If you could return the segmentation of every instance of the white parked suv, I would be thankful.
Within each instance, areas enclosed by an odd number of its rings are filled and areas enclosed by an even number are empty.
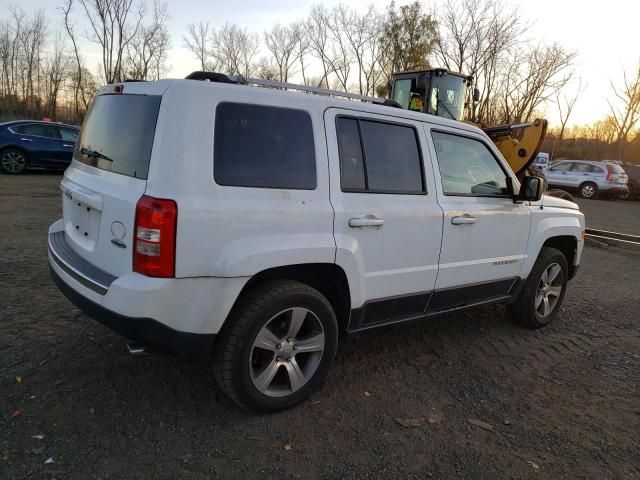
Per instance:
[[[487,135],[472,125],[385,105],[378,98],[343,99],[338,92],[315,94],[260,87],[215,74],[194,75],[212,81],[168,80],[107,85],[96,96],[84,122],[72,162],[61,181],[63,216],[49,228],[49,261],[55,283],[73,303],[104,325],[158,352],[211,359],[220,387],[241,406],[260,411],[282,409],[298,403],[317,389],[328,373],[339,339],[388,325],[414,321],[481,304],[505,303],[515,321],[532,328],[544,327],[557,315],[569,280],[576,274],[583,249],[584,217],[573,203],[549,196],[541,199],[542,181],[528,176],[521,185]]]

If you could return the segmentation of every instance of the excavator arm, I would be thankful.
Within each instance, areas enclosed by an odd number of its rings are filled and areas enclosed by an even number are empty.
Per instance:
[[[537,119],[530,123],[507,125],[485,128],[482,130],[489,136],[500,151],[518,177],[522,176],[526,170],[536,158],[542,147],[546,133],[548,122],[544,119]]]

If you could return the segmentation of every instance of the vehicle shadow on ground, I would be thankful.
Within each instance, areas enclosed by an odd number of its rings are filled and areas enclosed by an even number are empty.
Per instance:
[[[153,354],[133,359],[126,351],[125,340],[81,314],[73,322],[86,322],[84,338],[68,338],[83,353],[82,358],[69,358],[57,376],[69,379],[61,383],[74,398],[76,405],[84,405],[87,412],[92,409],[102,416],[121,416],[124,410],[132,428],[137,424],[139,429],[151,425],[185,425],[208,427],[211,423],[244,422],[252,425],[258,416],[241,409],[224,396],[214,381],[211,364],[186,362]],[[512,325],[501,307],[494,306],[473,309],[465,313],[453,314],[409,325],[400,325],[364,335],[340,345],[332,370],[324,387],[307,402],[312,404],[330,401],[334,397],[360,395],[367,385],[354,386],[353,381],[361,370],[373,372],[380,378],[392,377],[393,371],[408,365],[418,366],[422,363],[428,365],[458,355],[459,347],[476,342],[481,335],[514,335],[514,328],[525,334],[531,333]],[[305,403],[299,407],[273,416],[304,417],[305,408]],[[371,380],[367,374],[360,377],[365,384]],[[370,385],[370,389],[385,388],[379,385]],[[90,344],[85,347],[78,346],[78,342]],[[75,346],[69,345],[66,351],[73,351]]]

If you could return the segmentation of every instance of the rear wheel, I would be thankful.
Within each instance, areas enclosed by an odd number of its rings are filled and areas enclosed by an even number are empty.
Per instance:
[[[580,186],[578,191],[581,197],[587,199],[594,198],[597,194],[598,188],[597,190],[597,185],[591,182],[585,182]]]
[[[619,198],[625,200],[629,200],[634,198],[635,197],[635,193],[633,188],[631,184],[629,184],[626,191],[619,195]]]
[[[11,174],[19,174],[24,172],[28,165],[28,159],[25,153],[20,150],[14,149],[4,149],[0,154],[0,168],[4,173]]]
[[[324,296],[314,289],[300,282],[288,281],[272,281],[259,286],[249,292],[237,307],[216,342],[214,358],[214,374],[219,385],[228,396],[242,407],[263,412],[274,411],[290,407],[302,401],[318,388],[325,378],[336,352],[338,334],[337,321],[331,305]]]
[[[565,294],[568,277],[568,265],[565,257],[559,250],[548,247],[543,247],[524,286],[515,301],[508,306],[508,311],[512,319],[523,326],[530,328],[540,328],[550,323],[555,317],[562,303]]]

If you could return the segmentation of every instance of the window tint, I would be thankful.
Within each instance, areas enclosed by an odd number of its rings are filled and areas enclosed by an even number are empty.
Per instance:
[[[215,125],[214,152],[214,176],[217,183],[222,185],[290,189],[314,189],[316,185],[316,168],[313,133],[311,119],[308,113],[299,110],[234,103],[222,103],[217,107]]]
[[[584,173],[591,172],[593,171],[593,167],[589,164],[583,163],[575,163],[573,169],[573,171],[580,173]]]
[[[96,97],[87,114],[73,157],[79,161],[97,168],[141,179],[147,178],[158,113],[161,101],[161,96],[126,94],[128,95],[100,95]]]
[[[337,118],[337,125],[338,143],[340,155],[341,185],[343,189],[364,189],[366,185],[365,183],[364,166],[358,124],[357,120],[350,118]]]
[[[556,172],[560,172],[567,171],[571,170],[572,164],[568,162],[562,162],[551,167],[549,171]]]
[[[506,174],[487,146],[480,141],[474,139],[438,132],[432,132],[441,176],[442,185],[444,193],[450,195],[481,195],[488,196],[509,194],[506,183]]]
[[[68,128],[62,127],[58,127],[58,130],[62,139],[66,141],[74,142],[76,141],[78,136],[78,132],[75,130]]]
[[[416,135],[414,128],[371,121],[361,121],[361,129],[366,158],[368,186],[370,190],[401,192],[423,192],[423,184],[420,154],[418,148]]]
[[[22,134],[29,135],[58,139],[59,137],[57,132],[57,128],[51,125],[39,124],[28,124],[26,125],[22,125],[18,131],[17,127],[15,130]]]
[[[338,118],[336,123],[338,136],[341,172],[341,187],[347,191],[351,190],[383,193],[425,193],[421,159],[415,128],[381,122],[348,118]]]

